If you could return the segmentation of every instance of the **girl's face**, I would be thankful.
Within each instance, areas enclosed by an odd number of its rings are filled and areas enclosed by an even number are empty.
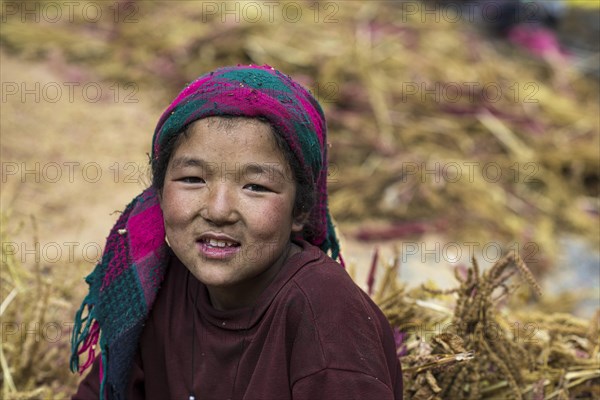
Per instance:
[[[194,122],[174,151],[167,167],[161,201],[167,238],[173,251],[194,276],[206,285],[214,306],[221,309],[242,307],[251,304],[273,279],[288,256],[296,249],[290,240],[291,233],[302,231],[302,217],[292,217],[296,187],[288,163],[277,146],[270,125],[257,120],[235,120],[227,126],[215,116]]]

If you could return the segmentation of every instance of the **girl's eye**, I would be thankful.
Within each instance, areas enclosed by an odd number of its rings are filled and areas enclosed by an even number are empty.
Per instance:
[[[269,189],[265,187],[258,184],[248,184],[243,187],[246,188],[252,191],[259,192],[266,192],[270,191]]]
[[[189,176],[185,177],[178,179],[178,181],[191,184],[201,183],[205,183],[204,179],[197,177],[192,176]]]

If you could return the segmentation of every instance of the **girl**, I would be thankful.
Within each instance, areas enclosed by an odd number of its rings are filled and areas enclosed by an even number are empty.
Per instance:
[[[322,109],[309,92],[288,77],[268,66],[240,66],[219,69],[203,76],[184,89],[163,114],[154,133],[151,162],[153,174],[152,186],[130,202],[110,233],[101,262],[86,279],[91,288],[76,316],[72,345],[71,369],[82,371],[94,364],[73,398],[146,399],[401,399],[402,379],[391,328],[380,310],[352,281],[336,258],[343,264],[327,207],[326,125]],[[79,356],[88,352],[86,362],[79,365]],[[101,354],[95,358],[96,343],[100,344]]]

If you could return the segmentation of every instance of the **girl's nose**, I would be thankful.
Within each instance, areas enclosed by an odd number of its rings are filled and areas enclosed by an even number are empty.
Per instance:
[[[234,189],[229,187],[227,183],[218,183],[209,187],[208,194],[201,209],[201,216],[206,220],[216,225],[221,225],[234,223],[238,217]]]

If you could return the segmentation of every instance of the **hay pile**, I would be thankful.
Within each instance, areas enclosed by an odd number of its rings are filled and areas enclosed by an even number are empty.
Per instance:
[[[69,343],[75,306],[76,302],[80,301],[82,284],[81,278],[83,270],[75,265],[57,272],[40,257],[29,257],[35,263],[24,265],[12,246],[19,245],[14,239],[22,230],[32,237],[32,243],[39,243],[35,218],[19,223],[3,210],[0,216],[0,238],[2,245],[0,249],[0,301],[1,335],[0,348],[1,386],[0,399],[53,399],[70,397],[80,378],[70,372],[68,362],[70,347]]]
[[[509,279],[518,273],[537,297],[542,293],[533,276],[521,258],[512,251],[487,270],[481,272],[475,259],[469,269],[455,269],[458,288],[443,291],[424,286],[410,291],[395,278],[399,267],[399,254],[386,266],[384,277],[375,294],[374,298],[395,328],[399,354],[403,367],[406,398],[418,400],[465,399],[573,399],[591,399],[600,397],[600,309],[589,322],[566,314],[548,314],[524,309],[536,309],[524,302],[522,296],[513,296],[519,287]]]

